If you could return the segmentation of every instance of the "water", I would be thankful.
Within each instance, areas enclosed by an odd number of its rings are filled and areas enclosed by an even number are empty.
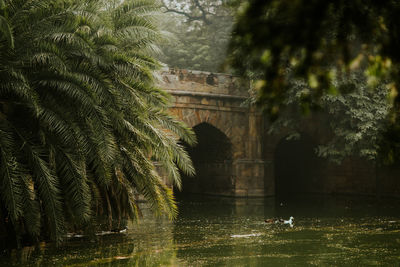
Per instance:
[[[400,262],[400,200],[386,200],[377,204],[375,199],[342,197],[308,197],[302,196],[290,200],[260,199],[240,199],[211,197],[181,200],[180,205],[180,215],[174,223],[162,218],[155,219],[147,213],[140,224],[131,225],[129,230],[124,233],[99,235],[97,242],[84,237],[73,237],[60,249],[44,244],[38,249],[28,247],[20,251],[14,251],[11,256],[0,257],[0,265],[7,266],[184,266],[362,266],[384,265],[389,266],[397,266]],[[264,219],[279,217],[287,219],[292,215],[295,219],[294,228],[285,225],[265,224]]]

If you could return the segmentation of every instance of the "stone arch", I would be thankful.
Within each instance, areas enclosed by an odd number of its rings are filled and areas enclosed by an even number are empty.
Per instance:
[[[232,195],[234,190],[234,184],[232,162],[232,144],[228,137],[220,130],[209,123],[203,122],[194,126],[193,129],[196,134],[198,142],[197,146],[191,147],[187,146],[187,150],[193,161],[196,171],[196,177],[182,177],[183,187],[182,194],[197,194],[226,195]]]
[[[321,165],[321,160],[315,153],[316,142],[311,136],[304,132],[299,134],[297,137],[291,138],[287,135],[280,139],[275,146],[273,157],[274,180],[275,186],[275,195],[279,198],[285,198],[295,194],[319,192],[320,190],[320,180],[322,178],[318,176]]]
[[[181,112],[178,117],[183,120],[188,127],[193,128],[198,125],[202,123],[206,123],[211,125],[219,130],[225,134],[229,138],[231,138],[231,128],[222,118],[220,112],[211,110],[191,109],[187,109],[179,111]]]

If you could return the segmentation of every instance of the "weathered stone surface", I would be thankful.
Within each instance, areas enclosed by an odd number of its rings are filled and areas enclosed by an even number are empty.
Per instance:
[[[263,129],[261,125],[261,114],[253,109],[242,105],[248,94],[246,87],[240,87],[242,83],[237,78],[230,75],[183,70],[169,70],[160,72],[159,86],[174,96],[175,101],[170,110],[189,126],[194,127],[202,123],[208,123],[223,132],[232,144],[232,161],[225,166],[230,169],[229,177],[220,174],[221,167],[214,166],[212,171],[211,166],[202,166],[210,171],[203,175],[211,175],[214,170],[214,176],[213,186],[201,189],[204,193],[235,196],[264,196],[264,169],[261,151],[262,146],[261,139]],[[188,187],[192,192],[195,186],[199,186],[199,182],[194,179]]]
[[[164,70],[159,73],[159,86],[169,92],[174,98],[170,111],[183,121],[190,127],[194,127],[202,123],[206,123],[220,130],[229,140],[232,146],[232,159],[221,165],[216,164],[204,166],[203,176],[215,175],[215,177],[202,177],[206,179],[214,179],[210,186],[195,179],[189,181],[188,190],[211,194],[235,196],[269,196],[274,195],[277,176],[275,168],[276,162],[276,151],[279,143],[285,140],[289,132],[284,129],[276,136],[267,135],[268,121],[254,108],[242,105],[248,96],[248,84],[242,82],[237,78],[230,75],[186,70]],[[400,170],[395,168],[385,168],[376,172],[374,165],[369,162],[354,158],[345,160],[340,166],[322,159],[310,171],[311,176],[302,189],[312,193],[339,193],[374,194],[378,192],[383,195],[400,195]],[[317,142],[324,142],[330,135],[324,126],[324,116],[320,114],[315,114],[305,119],[299,131]],[[377,172],[379,188],[377,187]]]

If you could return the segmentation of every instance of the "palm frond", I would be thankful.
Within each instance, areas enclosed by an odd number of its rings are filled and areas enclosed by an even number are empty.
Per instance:
[[[87,181],[85,162],[81,159],[76,159],[73,155],[66,153],[65,149],[58,148],[57,151],[56,156],[57,174],[61,181],[61,185],[64,193],[66,202],[71,206],[71,210],[77,223],[83,225],[89,222],[91,215],[91,196],[89,187]]]
[[[12,29],[10,25],[8,20],[3,16],[0,15],[0,34],[1,32],[0,38],[4,38],[7,42],[9,47],[12,48],[14,48],[14,39]]]
[[[18,162],[16,161],[16,157],[14,153],[15,149],[15,142],[13,134],[8,126],[1,122],[0,127],[0,181],[1,196],[4,203],[7,209],[10,218],[13,224],[16,224],[19,219],[23,214],[22,191],[22,182],[19,169]]]
[[[64,231],[64,216],[62,210],[62,201],[60,191],[60,185],[58,179],[52,172],[47,162],[42,158],[45,153],[43,149],[26,144],[25,149],[29,157],[29,167],[31,168],[34,182],[37,187],[39,197],[45,211],[45,215],[48,219],[48,223],[50,227],[51,238],[58,243],[62,242]]]
[[[40,225],[41,227],[40,218],[40,210],[39,203],[37,200],[37,196],[34,187],[34,183],[30,175],[22,175],[21,178],[23,183],[22,190],[22,201],[23,215],[27,231],[32,237],[37,238],[40,234]]]

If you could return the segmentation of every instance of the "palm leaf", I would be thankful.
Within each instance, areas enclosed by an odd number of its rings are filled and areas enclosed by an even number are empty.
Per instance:
[[[26,144],[25,149],[29,157],[29,166],[33,173],[33,180],[37,188],[40,199],[45,211],[45,215],[48,219],[48,223],[50,227],[51,238],[58,243],[62,242],[64,230],[64,218],[62,210],[62,202],[60,191],[60,185],[58,179],[52,172],[47,162],[42,157],[44,153],[43,149]]]
[[[66,201],[70,205],[75,220],[80,224],[85,224],[89,222],[91,215],[91,197],[90,190],[87,181],[85,170],[85,162],[81,159],[75,159],[73,155],[66,153],[65,149],[58,148],[56,152],[56,156],[57,174],[60,179]]]
[[[13,33],[8,20],[3,16],[0,15],[0,33],[1,33],[0,37],[4,38],[7,42],[10,48],[14,48],[14,40]]]
[[[13,135],[9,128],[4,123],[0,123],[0,175],[1,183],[0,181],[1,195],[2,199],[7,209],[10,218],[13,224],[15,225],[23,213],[22,198],[22,180],[20,176],[18,163],[15,156],[14,152],[15,142]]]

